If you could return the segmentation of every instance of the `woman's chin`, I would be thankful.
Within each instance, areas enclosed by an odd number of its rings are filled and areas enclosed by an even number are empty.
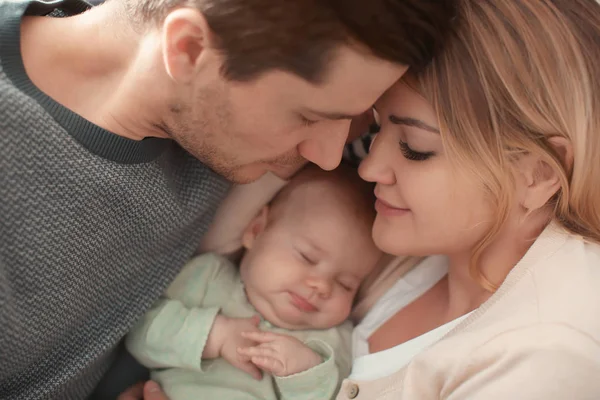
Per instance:
[[[378,223],[376,220],[373,226],[372,233],[373,240],[376,246],[382,251],[388,254],[400,256],[424,256],[436,254],[431,248],[431,243],[421,243],[416,235],[412,230],[397,226],[393,226],[383,223]]]

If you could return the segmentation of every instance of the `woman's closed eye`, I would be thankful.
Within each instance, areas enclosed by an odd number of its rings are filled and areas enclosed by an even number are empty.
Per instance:
[[[436,154],[432,151],[428,152],[419,152],[411,149],[407,143],[401,140],[400,139],[399,144],[402,153],[405,158],[412,161],[424,161]]]

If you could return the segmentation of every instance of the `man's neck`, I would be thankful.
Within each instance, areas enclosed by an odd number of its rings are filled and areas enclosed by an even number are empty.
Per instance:
[[[152,79],[152,83],[144,81],[145,77],[136,72],[145,43],[140,35],[131,29],[125,19],[120,2],[111,1],[85,13],[68,18],[24,17],[21,28],[21,48],[23,60],[28,76],[38,88],[59,103],[100,127],[124,137],[137,140],[150,136],[165,137],[164,133],[155,127],[159,125],[156,116],[161,114],[160,96],[160,79]],[[152,96],[147,96],[148,89],[152,90]]]

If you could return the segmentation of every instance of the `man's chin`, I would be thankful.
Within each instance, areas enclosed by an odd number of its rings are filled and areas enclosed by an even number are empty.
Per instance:
[[[288,180],[290,179],[298,172],[299,168],[296,168],[292,170],[283,171],[279,171],[275,170],[271,171],[274,175],[283,180]]]
[[[265,168],[261,169],[249,169],[241,168],[226,174],[222,174],[226,179],[235,184],[248,184],[254,182],[259,179],[269,171]]]
[[[255,166],[241,166],[233,168],[229,168],[222,165],[214,165],[210,166],[213,171],[221,176],[230,182],[234,184],[248,184],[253,182],[257,180],[269,171],[265,166],[261,167]]]
[[[299,165],[289,165],[269,164],[263,163],[265,164],[247,165],[249,166],[240,167],[222,175],[234,184],[249,184],[259,179],[268,172],[272,173],[280,179],[287,180],[294,176],[306,163],[303,163]]]

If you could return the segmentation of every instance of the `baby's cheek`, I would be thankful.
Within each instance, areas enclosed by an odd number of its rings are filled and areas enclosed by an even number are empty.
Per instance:
[[[353,301],[353,296],[348,296],[340,296],[335,307],[333,314],[335,315],[336,325],[343,323],[349,316],[351,312]]]

